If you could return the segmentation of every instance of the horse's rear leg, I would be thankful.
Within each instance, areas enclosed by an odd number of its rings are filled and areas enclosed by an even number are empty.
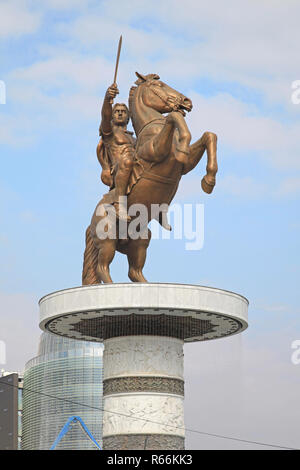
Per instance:
[[[151,232],[148,228],[148,238],[144,239],[130,240],[128,244],[127,250],[127,254],[129,266],[129,270],[128,275],[132,282],[147,282],[144,276],[142,271],[145,263],[147,249],[149,245],[151,237]]]
[[[108,238],[102,241],[99,247],[97,269],[96,269],[99,282],[107,283],[111,283],[113,282],[110,276],[110,272],[109,267],[114,257],[116,249],[116,241]]]

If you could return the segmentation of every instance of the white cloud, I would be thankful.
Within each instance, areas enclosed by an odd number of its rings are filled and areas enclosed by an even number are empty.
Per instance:
[[[292,305],[278,303],[274,303],[266,304],[265,302],[261,302],[257,301],[258,302],[253,302],[253,303],[252,307],[256,309],[262,310],[266,312],[277,313],[284,313],[288,312],[295,311],[294,307],[290,306]]]
[[[201,133],[208,130],[215,132],[218,136],[219,142],[231,149],[242,154],[245,152],[256,152],[274,166],[289,169],[293,168],[300,169],[300,143],[299,139],[300,127],[300,121],[290,124],[283,124],[276,120],[269,117],[262,116],[258,108],[240,101],[227,94],[220,94],[213,97],[207,98],[193,92],[189,95],[193,99],[194,109],[187,120],[190,126],[194,140],[202,135]]]
[[[44,0],[43,4],[49,8],[60,10],[64,10],[71,9],[71,10],[78,9],[82,9],[87,7],[91,2],[91,0]]]
[[[23,116],[19,115],[17,116],[13,116],[9,114],[0,115],[0,145],[2,144],[7,145],[13,147],[28,146],[32,145],[33,141],[32,136],[32,123],[28,120],[28,116]]]
[[[300,178],[287,177],[283,177],[282,181],[276,186],[273,181],[255,179],[254,177],[232,174],[227,174],[224,176],[218,176],[214,193],[221,193],[235,197],[251,200],[271,199],[275,201],[282,198],[287,199],[300,196]],[[201,188],[201,179],[205,172],[205,165],[206,155],[204,155],[204,162],[199,163],[198,176],[191,175],[186,179],[185,177],[181,180],[176,198],[176,200],[185,200],[195,196],[204,195]]]
[[[107,50],[111,50],[114,46],[116,54],[118,42],[121,33],[123,37],[123,46],[122,55],[129,54],[136,57],[138,62],[146,60],[144,58],[152,55],[161,50],[165,50],[169,52],[170,46],[170,39],[163,33],[158,32],[154,35],[150,32],[145,31],[139,28],[131,26],[125,22],[118,23],[114,17],[101,14],[83,15],[72,22],[58,24],[57,31],[71,37],[77,41],[79,46],[82,45],[92,47],[94,52],[96,46],[99,50],[99,54],[107,53]],[[112,60],[115,61],[115,56],[112,56]]]
[[[0,4],[0,37],[4,38],[7,37],[18,37],[24,34],[29,34],[33,33],[37,31],[41,24],[41,14],[36,11],[30,11],[27,7],[25,1],[21,0],[3,0]]]
[[[214,131],[222,144],[241,154],[252,151],[257,153],[275,167],[294,168],[300,168],[300,145],[298,137],[300,130],[300,121],[289,124],[284,124],[273,118],[262,116],[258,108],[242,102],[228,94],[219,94],[213,97],[205,97],[192,91],[188,94],[193,99],[194,107],[192,112],[187,118],[194,140],[201,137],[202,133],[207,130]],[[69,113],[74,119],[74,111],[84,110],[84,116],[95,117],[95,104],[102,100],[102,96],[97,95],[102,86],[102,94],[112,80],[112,66],[104,59],[86,57],[72,54],[66,55],[61,53],[58,57],[42,61],[25,68],[16,69],[9,77],[14,82],[11,86],[10,95],[19,103],[31,101],[36,107],[37,103],[43,108],[53,107],[59,115]],[[133,73],[128,64],[123,68],[120,80],[122,84],[123,99],[127,100],[127,92],[134,79]],[[50,92],[56,88],[56,95]]]
[[[220,180],[218,184],[218,189],[224,192],[233,196],[242,197],[249,199],[260,199],[267,194],[271,195],[270,191],[270,187],[264,182],[257,181],[250,177],[243,177],[235,175],[227,175]]]
[[[297,115],[296,107],[291,105],[291,82],[299,78],[298,61],[298,51],[299,35],[298,21],[300,6],[291,0],[284,2],[263,2],[244,1],[242,10],[237,0],[230,0],[224,4],[214,0],[204,3],[197,3],[193,0],[181,1],[167,0],[163,2],[140,0],[133,0],[129,3],[120,1],[104,1],[100,5],[93,1],[85,0],[44,0],[43,5],[24,0],[18,1],[3,2],[0,6],[0,35],[21,34],[35,31],[39,25],[42,15],[46,17],[47,9],[69,9],[76,13],[82,9],[80,17],[74,15],[64,23],[53,24],[58,33],[73,40],[72,47],[79,50],[84,46],[90,46],[94,53],[98,50],[99,55],[111,51],[122,32],[124,41],[122,55],[126,51],[140,68],[145,67],[149,73],[155,64],[156,72],[175,77],[209,77],[221,82],[228,80],[233,81],[256,90],[273,103],[281,103]],[[163,60],[152,60],[156,54],[163,54]],[[289,28],[283,28],[282,24],[288,24]]]
[[[8,77],[10,99],[22,109],[34,114],[34,127],[24,112],[14,119],[8,116],[1,120],[0,141],[13,145],[32,142],[34,135],[51,125],[68,126],[89,119],[99,121],[101,103],[105,89],[112,80],[115,56],[112,52],[122,31],[123,47],[119,72],[120,101],[126,101],[128,89],[133,84],[135,68],[144,72],[157,71],[166,82],[175,87],[188,77],[207,76],[221,80],[232,79],[261,90],[267,95],[269,87],[278,94],[290,93],[290,83],[287,78],[294,69],[295,44],[289,45],[284,37],[275,34],[281,12],[285,18],[287,8],[282,8],[277,2],[273,10],[274,20],[270,21],[267,14],[270,7],[264,2],[254,8],[252,2],[245,2],[243,16],[233,0],[229,1],[229,5],[219,5],[217,9],[214,1],[208,5],[176,2],[176,8],[171,8],[168,0],[163,4],[154,4],[158,7],[154,11],[152,2],[134,2],[129,6],[121,2],[104,2],[100,9],[86,8],[89,2],[85,2],[85,13],[70,22],[57,25],[56,34],[74,39],[59,47],[38,44],[47,58],[26,67],[15,69]],[[231,149],[242,156],[251,152],[276,168],[291,170],[300,169],[299,119],[285,124],[270,115],[265,116],[260,108],[241,101],[225,93],[209,97],[204,97],[192,90],[188,95],[193,99],[194,109],[187,119],[195,141],[206,130],[217,132],[220,148]],[[249,177],[230,174],[221,179],[219,174],[217,188],[228,193],[245,197],[258,197],[262,195],[297,195],[299,191],[299,180],[297,176],[283,180],[276,191],[266,182],[261,182]],[[184,36],[181,45],[180,32],[186,22],[190,25],[189,29],[192,39],[189,44]],[[150,18],[149,33],[138,25],[137,19]],[[271,77],[282,58],[273,52],[277,49],[284,53],[283,65],[275,76]],[[286,34],[296,39],[298,31],[292,18],[292,25]],[[200,191],[200,179],[195,180],[195,184],[189,184],[188,195],[193,191]],[[151,55],[161,52],[165,55],[164,59],[152,62]],[[44,7],[59,8],[57,0],[48,0]],[[258,9],[266,15],[264,19],[254,17]],[[61,3],[62,8],[71,8],[71,2],[66,0]],[[203,175],[206,155],[199,166]],[[90,46],[89,53],[83,52],[82,45]],[[151,22],[153,18],[162,22],[159,26]],[[297,118],[297,106],[293,106],[293,113]],[[178,37],[172,42],[175,32]],[[79,5],[75,1],[74,10]]]
[[[25,86],[29,84],[34,84],[39,86],[41,90],[48,90],[58,87],[66,92],[73,89],[74,85],[87,90],[94,89],[103,81],[107,82],[110,77],[111,71],[110,66],[105,59],[97,58],[88,58],[83,56],[79,56],[69,53],[65,55],[57,51],[56,57],[35,63],[27,67],[15,69],[9,77],[20,82],[26,81]]]
[[[293,366],[291,362],[291,328],[283,332],[278,330],[269,335],[259,331],[255,324],[255,319],[252,314],[250,325],[252,333],[246,330],[243,334],[230,338],[209,342],[185,345],[185,420],[187,428],[250,440],[289,446],[299,448],[297,440],[298,434],[299,408],[297,404],[299,392],[299,374],[300,366]],[[261,449],[265,448],[260,446],[215,438],[187,432],[187,448],[194,449]]]
[[[34,223],[38,221],[38,219],[36,215],[33,211],[29,210],[24,210],[26,211],[22,211],[19,216],[22,221],[26,223]]]
[[[300,193],[300,177],[290,177],[282,181],[278,189],[278,196],[290,196],[299,195]]]
[[[22,371],[26,361],[37,355],[38,340],[41,332],[38,327],[38,308],[37,301],[39,300],[32,295],[17,293],[12,294],[4,293],[0,293],[1,310],[0,321],[0,339],[4,341],[6,345],[6,357],[7,363],[4,367],[9,370]]]
[[[243,6],[236,0],[203,2],[166,0],[162,2],[143,0],[133,0],[129,3],[105,1],[97,8],[64,27],[66,32],[81,44],[93,46],[98,42],[107,46],[107,42],[116,41],[122,31],[124,38],[124,46],[133,56],[135,53],[137,63],[145,62],[151,68],[153,54],[163,53],[164,57],[157,71],[170,71],[174,77],[184,74],[188,76],[207,76],[219,81],[229,80],[251,87],[261,92],[274,103],[278,102],[290,108],[290,84],[299,77],[298,62],[299,28],[298,21],[300,6],[292,0],[269,2],[244,1]]]

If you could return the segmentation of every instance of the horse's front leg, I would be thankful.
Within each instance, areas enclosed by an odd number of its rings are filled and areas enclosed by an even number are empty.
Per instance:
[[[180,112],[172,112],[167,116],[166,121],[172,122],[174,126],[178,131],[178,140],[175,151],[175,158],[181,163],[185,164],[189,161],[190,155],[190,148],[191,134],[183,116]]]
[[[164,160],[169,155],[171,151],[174,132],[175,128],[174,123],[166,118],[165,124],[158,134],[148,140],[138,147],[137,152],[137,157],[141,157],[145,160],[158,163]]]
[[[189,148],[191,136],[182,114],[178,112],[171,112],[167,117],[164,125],[160,132],[150,139],[146,141],[143,145],[139,146],[137,153],[138,158],[140,156],[144,159],[153,162],[161,162],[171,153],[175,128],[178,129],[178,133],[179,137],[175,155],[177,160],[179,160],[182,164],[189,160]]]
[[[207,193],[211,193],[215,185],[216,179],[216,174],[218,169],[217,160],[217,137],[215,133],[209,132],[205,132],[200,139],[190,146],[190,156],[188,162],[184,165],[183,174],[185,174],[192,170],[199,162],[204,154],[205,150],[207,151],[207,159],[206,174],[203,178],[201,182],[202,189]]]

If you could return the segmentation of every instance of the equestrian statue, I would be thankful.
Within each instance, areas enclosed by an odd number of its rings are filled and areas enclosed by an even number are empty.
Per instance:
[[[151,236],[148,224],[155,217],[164,229],[171,230],[167,218],[167,208],[175,196],[181,177],[195,168],[206,150],[207,154],[206,174],[201,181],[202,189],[208,194],[212,192],[216,182],[217,164],[217,136],[211,132],[205,132],[199,140],[191,144],[191,135],[185,120],[185,114],[193,109],[191,100],[163,82],[157,74],[144,75],[136,72],[137,80],[130,90],[128,102],[129,108],[123,103],[118,103],[113,106],[113,102],[119,91],[116,82],[116,77],[121,45],[120,40],[114,81],[105,94],[102,108],[100,130],[100,139],[97,149],[97,156],[102,168],[101,180],[110,188],[97,205],[86,233],[86,246],[84,256],[82,279],[82,285],[112,282],[109,269],[116,251],[127,255],[129,266],[128,276],[132,282],[147,282],[143,274],[143,269]],[[143,220],[133,210],[137,204],[145,209]],[[127,128],[130,116],[136,137]],[[137,229],[140,236],[133,235],[130,229],[131,224]],[[158,213],[152,210],[153,205],[164,208]]]

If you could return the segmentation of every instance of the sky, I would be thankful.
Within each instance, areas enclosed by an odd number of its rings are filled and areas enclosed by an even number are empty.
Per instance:
[[[22,371],[26,362],[36,354],[40,332],[38,325],[38,299],[49,292],[80,285],[85,232],[95,207],[106,188],[101,182],[96,153],[101,106],[106,89],[112,83],[118,39],[124,35],[118,77],[119,101],[126,102],[137,71],[143,74],[158,73],[163,81],[193,100],[193,109],[186,119],[194,142],[207,130],[218,135],[218,171],[216,188],[210,196],[202,192],[200,183],[205,171],[205,155],[194,171],[183,178],[173,203],[204,205],[204,244],[200,250],[187,251],[186,240],[152,240],[144,272],[149,281],[206,285],[240,293],[249,299],[249,328],[239,336],[205,343],[189,344],[185,347],[185,421],[187,429],[296,448],[300,448],[300,355],[291,345],[300,338],[299,278],[300,120],[300,86],[299,50],[300,34],[299,25],[300,5],[297,0],[194,1],[118,0],[0,0],[0,90],[6,89],[5,104],[0,104],[0,218],[0,340],[6,345],[6,362],[0,368]],[[187,449],[264,449],[268,447],[211,437],[186,431]],[[118,254],[111,266],[114,282],[127,282],[127,260]]]

